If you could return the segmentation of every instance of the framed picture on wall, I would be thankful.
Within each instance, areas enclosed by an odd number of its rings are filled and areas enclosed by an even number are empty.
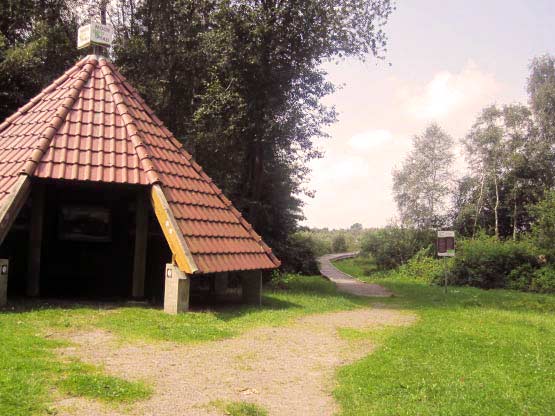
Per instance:
[[[58,230],[58,235],[61,240],[97,242],[110,242],[112,237],[112,222],[110,210],[104,207],[90,206],[75,206],[67,205],[62,207],[59,213]]]

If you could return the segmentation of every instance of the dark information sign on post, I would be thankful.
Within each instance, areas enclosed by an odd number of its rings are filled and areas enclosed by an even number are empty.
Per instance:
[[[437,252],[439,257],[451,257],[455,256],[455,235],[454,231],[438,231],[437,238]]]

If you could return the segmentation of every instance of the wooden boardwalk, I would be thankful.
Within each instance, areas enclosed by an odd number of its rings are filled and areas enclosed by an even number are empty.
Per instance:
[[[320,273],[334,283],[335,283],[339,291],[359,296],[378,297],[391,297],[393,293],[379,285],[366,283],[359,280],[337,269],[331,262],[332,261],[357,256],[353,251],[348,253],[340,253],[324,255],[318,259]]]

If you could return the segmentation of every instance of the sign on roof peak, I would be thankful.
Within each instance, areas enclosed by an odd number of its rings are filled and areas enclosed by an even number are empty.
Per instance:
[[[112,43],[113,37],[113,30],[111,26],[110,26],[95,22],[92,22],[88,24],[80,27],[78,31],[78,43],[77,45],[78,49],[82,49],[88,47],[92,45],[96,45],[110,47]]]

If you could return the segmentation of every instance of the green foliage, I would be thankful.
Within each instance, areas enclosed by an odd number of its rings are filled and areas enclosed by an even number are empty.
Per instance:
[[[555,191],[551,191],[546,194],[545,199],[544,199],[535,205],[530,207],[530,210],[535,219],[532,229],[532,237],[535,243],[551,260],[555,260]]]
[[[543,55],[533,59],[530,66],[530,76],[528,80],[528,90],[531,106],[539,126],[542,135],[545,140],[551,143],[555,142],[555,57],[548,55]]]
[[[0,3],[0,97],[0,121],[7,117],[75,63],[78,56],[76,48],[77,16],[72,2],[68,0],[5,0]]]
[[[335,253],[342,253],[347,251],[347,245],[345,237],[343,234],[340,234],[335,237],[334,238],[332,244],[332,252]]]
[[[428,248],[419,250],[407,263],[398,268],[399,274],[405,277],[430,282],[442,283],[446,271],[450,270],[453,259],[438,259],[435,255],[435,248],[429,246]]]
[[[364,237],[361,246],[361,252],[372,257],[379,269],[393,269],[405,263],[411,258],[420,250],[427,247],[434,242],[434,233],[431,231],[421,230],[410,228],[405,228],[390,226],[384,228],[367,232]]]
[[[332,247],[335,239],[341,235],[345,241],[345,249],[342,251],[359,251],[362,238],[365,232],[361,225],[360,227],[356,224],[348,229],[343,229],[313,228],[309,229],[307,228],[300,231],[298,233],[311,238],[315,244],[315,252],[317,256],[319,256],[336,252]]]
[[[528,85],[531,107],[521,104],[515,104],[499,106],[493,105],[486,107],[478,117],[463,142],[469,164],[469,175],[461,179],[453,199],[454,207],[452,218],[457,229],[462,236],[475,236],[480,230],[504,238],[511,237],[516,240],[519,236],[529,231],[533,218],[528,208],[543,198],[545,190],[553,187],[555,180],[554,170],[555,155],[554,150],[555,138],[553,101],[555,103],[555,69],[553,57],[543,56],[533,60],[530,70],[530,76]]]
[[[372,258],[362,255],[358,255],[360,256],[334,261],[334,264],[341,264],[341,270],[350,275],[353,276],[361,271],[366,276],[375,275],[378,270],[376,266],[375,262]]]
[[[289,235],[295,231],[301,217],[302,202],[298,195],[306,192],[304,185],[308,173],[307,162],[321,154],[313,145],[313,138],[327,136],[323,128],[336,120],[335,110],[322,104],[322,98],[335,91],[321,65],[325,61],[347,57],[382,56],[386,41],[383,28],[393,8],[390,0],[343,0],[332,2],[313,0],[279,2],[196,0],[144,0],[131,7],[132,2],[124,1],[113,10],[116,24],[115,61],[125,75],[142,93],[160,117],[193,154],[195,158],[279,256],[287,255]]]
[[[427,229],[433,228],[437,229],[445,224],[447,215],[446,208],[452,184],[452,168],[454,156],[453,149],[453,139],[436,124],[431,124],[422,135],[414,136],[412,143],[413,148],[405,159],[401,168],[393,171],[393,192],[400,216],[402,224],[406,226]]]
[[[514,270],[526,265],[535,268],[539,267],[539,262],[537,249],[527,241],[501,241],[493,237],[483,237],[475,239],[459,241],[457,248],[457,253],[450,271],[451,283],[474,286],[487,289],[506,287],[511,279],[516,279],[515,273],[511,274]]]
[[[549,265],[536,270],[533,274],[530,283],[529,290],[532,291],[542,293],[555,293],[555,265]]]
[[[393,298],[380,300],[380,308],[389,307],[412,311],[419,319],[411,326],[378,337],[379,347],[374,353],[355,363],[339,370],[335,395],[341,407],[339,415],[505,415],[510,416],[555,414],[555,384],[550,382],[555,372],[555,319],[555,296],[524,293],[502,290],[483,290],[465,287],[450,288],[446,296],[442,288],[418,280],[405,278],[394,271],[376,281],[363,275],[362,268],[354,275],[362,279],[384,285],[396,294]],[[375,334],[370,330],[367,339],[374,343]],[[359,332],[356,337],[364,337],[364,333]]]
[[[300,233],[295,233],[288,238],[287,249],[280,256],[282,263],[282,268],[285,272],[292,273],[297,273],[305,275],[316,275],[319,273],[318,266],[316,259],[316,252],[317,250],[316,243],[312,237],[308,235]]]
[[[63,391],[74,396],[80,396],[110,402],[130,403],[148,398],[152,393],[152,389],[141,382],[132,382],[116,377],[99,374],[89,374],[73,373],[62,380],[59,384]]]

